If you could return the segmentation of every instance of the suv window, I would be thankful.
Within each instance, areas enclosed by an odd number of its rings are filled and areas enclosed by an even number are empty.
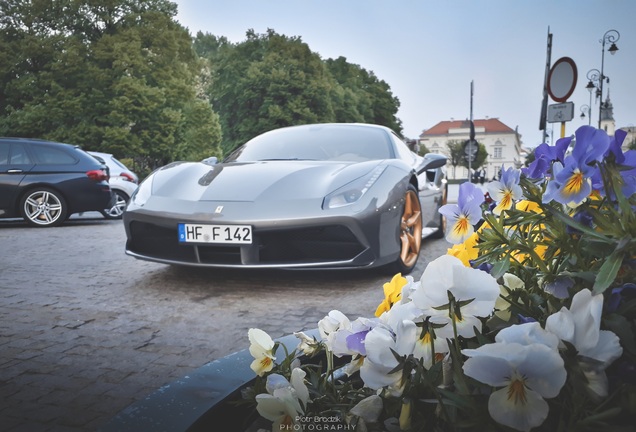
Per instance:
[[[36,158],[40,164],[75,164],[77,161],[77,159],[65,151],[60,148],[40,145],[32,145],[32,148],[35,154]]]
[[[22,165],[31,164],[32,162],[23,145],[14,143],[11,145],[10,164],[17,165]]]
[[[7,143],[0,143],[0,165],[6,165],[8,164],[9,152],[10,145]]]
[[[31,159],[23,145],[18,143],[0,143],[0,165],[29,165],[33,163]]]

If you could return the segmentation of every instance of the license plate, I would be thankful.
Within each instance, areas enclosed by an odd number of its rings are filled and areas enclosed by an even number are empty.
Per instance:
[[[179,237],[179,242],[184,243],[206,243],[229,244],[252,244],[252,227],[248,225],[223,225],[191,224],[181,223],[178,225]]]

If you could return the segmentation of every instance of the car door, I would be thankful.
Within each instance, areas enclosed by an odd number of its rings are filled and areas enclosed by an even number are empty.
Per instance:
[[[24,178],[34,167],[34,163],[24,144],[20,142],[2,141],[0,144],[0,217],[7,217],[20,216],[15,212],[20,193],[20,186]]]

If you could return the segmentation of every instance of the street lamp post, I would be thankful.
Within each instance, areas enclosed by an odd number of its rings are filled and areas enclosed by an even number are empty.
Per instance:
[[[602,45],[602,56],[601,67],[598,85],[598,93],[600,98],[599,111],[598,127],[600,130],[601,124],[601,116],[603,105],[603,83],[606,79],[609,83],[609,78],[604,75],[604,61],[605,47],[606,43],[612,43],[608,49],[610,54],[614,55],[618,49],[615,42],[619,40],[621,34],[617,31],[612,29],[607,31],[599,41]]]
[[[591,125],[591,114],[592,98],[592,94],[595,93],[595,99],[597,103],[600,96],[599,84],[601,73],[598,69],[592,69],[588,71],[586,76],[588,80],[586,87],[590,94],[590,98],[589,107],[590,105],[589,125]]]
[[[583,105],[580,107],[581,115],[580,113],[580,118],[583,119],[586,117],[586,113],[587,113],[588,121],[588,125],[591,125],[591,106],[589,105]]]

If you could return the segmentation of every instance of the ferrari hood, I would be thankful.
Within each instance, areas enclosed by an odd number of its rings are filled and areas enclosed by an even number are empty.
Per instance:
[[[295,199],[321,199],[331,192],[371,171],[380,162],[374,161],[359,163],[301,161],[263,161],[258,162],[209,165],[201,163],[176,163],[165,167],[154,173],[153,186],[153,194],[161,196],[197,201],[251,201],[266,200],[273,201]]]

